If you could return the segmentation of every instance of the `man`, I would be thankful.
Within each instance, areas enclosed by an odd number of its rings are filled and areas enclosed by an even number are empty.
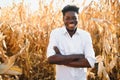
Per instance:
[[[63,21],[65,25],[63,27],[53,30],[50,35],[49,46],[48,44],[47,52],[48,62],[51,64],[56,64],[56,80],[86,80],[87,78],[86,74],[87,72],[87,68],[90,67],[94,67],[95,59],[95,54],[93,49],[91,37],[89,33],[83,30],[77,28],[78,20],[78,16],[79,8],[75,6],[71,5],[68,5],[64,7],[62,11],[63,15]]]

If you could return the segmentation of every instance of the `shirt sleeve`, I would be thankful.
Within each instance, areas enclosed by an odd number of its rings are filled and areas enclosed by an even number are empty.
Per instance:
[[[47,58],[55,54],[55,52],[53,48],[55,46],[57,46],[57,44],[55,36],[55,31],[53,30],[50,35],[49,42],[47,49]]]
[[[90,34],[88,33],[87,37],[86,35],[86,38],[85,42],[86,40],[85,45],[84,51],[85,57],[88,61],[92,68],[93,68],[96,61],[95,57],[95,53],[93,48],[92,41]]]

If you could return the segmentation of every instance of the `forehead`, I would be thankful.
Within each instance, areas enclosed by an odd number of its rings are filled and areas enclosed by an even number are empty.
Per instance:
[[[78,14],[76,12],[72,11],[67,11],[64,16],[78,16]]]

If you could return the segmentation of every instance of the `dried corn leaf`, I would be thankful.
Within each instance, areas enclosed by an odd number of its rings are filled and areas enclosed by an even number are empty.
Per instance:
[[[110,80],[108,73],[106,72],[106,70],[105,70],[105,66],[103,65],[103,62],[101,62],[98,64],[98,72],[97,72],[98,76],[101,78],[103,77],[104,78],[104,80]],[[104,76],[104,77],[103,76]]]
[[[10,57],[10,58],[7,58],[7,60],[6,60],[8,62],[0,64],[0,74],[4,74],[5,73],[6,74],[7,73],[7,70],[9,72],[8,70],[12,67],[17,57],[22,54],[27,45],[28,44],[24,45],[24,47],[18,53]],[[10,72],[11,72],[11,71]]]
[[[108,71],[112,71],[112,69],[116,66],[117,58],[119,57],[115,56],[112,60],[109,65],[109,69],[111,70]]]
[[[96,57],[96,63],[99,63],[103,61],[104,60],[103,56],[99,55],[97,56]]]
[[[6,43],[4,39],[2,42],[3,44],[3,46],[6,50],[7,48]]]
[[[21,75],[22,73],[22,69],[17,66],[13,66],[6,72],[4,73],[6,74],[17,75]]]
[[[5,39],[5,35],[4,37],[3,33],[0,32],[0,41],[4,40]]]
[[[105,68],[104,66],[103,73],[103,77],[104,75],[103,80],[110,80],[109,76],[105,69]]]
[[[100,78],[102,77],[102,74],[104,69],[103,62],[99,62],[98,65],[98,72],[97,73]]]
[[[9,70],[11,66],[12,67],[13,66],[15,59],[15,57],[11,57],[10,60],[9,58],[7,63],[4,63],[0,64],[0,74],[3,74]]]

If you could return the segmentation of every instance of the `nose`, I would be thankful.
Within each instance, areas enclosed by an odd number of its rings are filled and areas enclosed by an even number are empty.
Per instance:
[[[69,20],[70,23],[74,23],[74,20],[72,19]]]

